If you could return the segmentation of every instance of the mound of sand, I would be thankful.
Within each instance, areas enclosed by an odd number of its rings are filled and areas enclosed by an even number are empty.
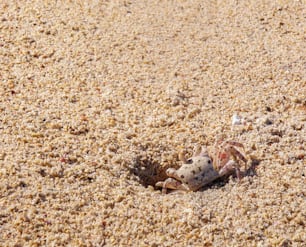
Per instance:
[[[175,246],[302,246],[306,243],[305,228],[305,170],[306,116],[305,1],[296,1],[189,1],[54,1],[1,1],[0,6],[0,216],[0,246],[7,246]],[[256,168],[239,182],[234,178],[217,181],[196,192],[174,192],[164,195],[154,187],[155,182],[166,178],[165,171],[168,167],[179,167],[178,152],[184,149],[190,154],[197,143],[211,147],[220,135],[244,143],[249,167]],[[236,113],[246,120],[246,125],[232,126],[231,118]]]

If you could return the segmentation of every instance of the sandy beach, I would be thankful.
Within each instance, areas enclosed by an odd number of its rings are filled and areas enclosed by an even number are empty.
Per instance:
[[[305,224],[306,220],[306,39],[306,1],[210,1],[206,0],[166,1],[15,1],[2,0],[0,4],[0,246],[206,246],[303,247],[306,242]],[[155,183],[166,179],[166,168],[180,168],[179,154],[183,149],[190,156],[197,145],[207,146],[212,151],[215,143],[220,138],[237,141],[243,144],[247,160],[247,171],[240,181],[234,176],[217,180],[195,192],[173,191],[163,194]],[[236,113],[244,124],[233,125],[232,118]]]

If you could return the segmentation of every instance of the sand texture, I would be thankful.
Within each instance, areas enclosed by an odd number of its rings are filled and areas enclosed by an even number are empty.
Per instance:
[[[240,246],[305,246],[306,238],[305,224],[306,218],[306,38],[306,2],[302,0],[222,1],[199,0],[171,1],[15,1],[1,0],[0,8],[0,246]],[[211,151],[217,138],[236,140],[244,144],[248,161],[246,174],[240,182],[233,176],[215,181],[196,192],[173,191],[164,195],[154,184],[166,178],[165,170],[170,167],[178,168],[181,164],[177,154],[184,149],[189,156],[197,144],[207,146]],[[232,117],[236,112],[246,123],[232,126]]]

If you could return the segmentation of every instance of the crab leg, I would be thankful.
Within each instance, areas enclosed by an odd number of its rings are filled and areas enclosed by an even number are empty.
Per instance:
[[[236,157],[236,156],[244,162],[246,163],[247,161],[246,157],[238,150],[234,147],[232,146],[228,148],[230,149],[229,150],[231,154],[235,157]]]
[[[226,141],[223,143],[228,144],[239,147],[244,148],[244,145],[242,143],[235,141]]]
[[[216,168],[219,169],[223,167],[229,158],[230,155],[226,152],[218,150],[216,154]]]
[[[181,190],[185,190],[186,191],[190,189],[188,187],[177,180],[172,178],[169,178],[162,182],[157,182],[155,185],[155,186],[160,187],[162,187],[162,192],[164,195],[167,191],[167,189]]]
[[[245,170],[246,169],[247,161],[246,157],[238,150],[233,146],[230,146],[225,149],[232,155],[235,160],[237,160],[237,157],[244,162],[245,166]]]
[[[223,175],[229,174],[233,171],[235,170],[236,174],[236,175],[239,181],[241,178],[241,173],[239,167],[238,167],[236,162],[232,160],[229,160],[219,172],[220,177],[221,176],[225,176]]]

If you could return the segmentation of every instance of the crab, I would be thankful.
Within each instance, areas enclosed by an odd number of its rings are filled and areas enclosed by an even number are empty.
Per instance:
[[[240,167],[241,163],[247,164],[247,159],[243,153],[239,150],[240,148],[244,149],[244,145],[236,141],[229,140],[225,141],[221,140],[216,142],[214,149],[211,156],[209,155],[206,147],[196,147],[196,148],[192,157],[186,160],[184,152],[179,154],[179,159],[184,163],[179,169],[169,168],[165,171],[168,177],[165,181],[160,181],[155,184],[158,187],[162,187],[162,193],[167,193],[167,189],[190,191],[197,191],[202,187],[221,177],[229,175],[235,172],[239,181],[241,178],[241,174]]]

